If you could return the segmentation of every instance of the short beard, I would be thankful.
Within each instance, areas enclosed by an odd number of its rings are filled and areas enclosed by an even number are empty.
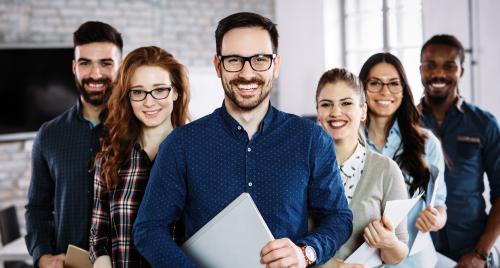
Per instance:
[[[427,95],[427,98],[430,103],[430,104],[435,105],[440,105],[444,103],[447,100],[448,96],[449,95],[439,96],[435,96]]]
[[[94,106],[100,106],[106,103],[111,93],[112,89],[112,83],[109,78],[95,79],[90,78],[82,79],[81,83],[75,76],[75,83],[78,91],[83,98],[85,102],[86,102]],[[93,93],[87,92],[85,89],[85,85],[90,83],[100,83],[104,84],[105,88],[105,92]]]
[[[272,87],[271,81],[266,85],[264,81],[257,79],[247,80],[239,78],[241,79],[236,79],[229,81],[227,85],[223,82],[223,87],[226,95],[237,107],[243,111],[250,111],[254,109],[260,105],[269,95],[271,91],[270,89],[266,91],[265,89]],[[258,97],[256,101],[249,103],[240,102],[237,97],[236,92],[231,90],[231,86],[237,88],[236,83],[255,83],[262,88],[261,94]]]

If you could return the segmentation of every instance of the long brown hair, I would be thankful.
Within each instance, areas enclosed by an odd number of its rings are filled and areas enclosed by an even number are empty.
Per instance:
[[[410,193],[412,194],[419,188],[425,190],[428,183],[430,174],[428,166],[424,160],[425,150],[425,143],[428,138],[420,126],[420,112],[414,104],[413,97],[403,65],[398,58],[390,53],[378,53],[373,55],[366,61],[361,69],[359,76],[364,85],[366,90],[366,85],[370,71],[376,65],[380,63],[387,63],[393,66],[397,70],[403,89],[403,96],[402,103],[396,111],[390,122],[386,127],[385,132],[387,138],[390,128],[397,119],[399,125],[402,138],[402,145],[403,152],[394,159],[399,165],[402,171],[412,177],[413,179],[410,185]],[[367,125],[369,128],[370,120],[370,116],[367,117]]]
[[[131,85],[131,79],[136,70],[142,66],[156,66],[164,69],[169,73],[173,89],[177,94],[177,98],[174,102],[171,118],[171,123],[174,128],[184,125],[188,122],[189,118],[188,106],[190,98],[190,90],[186,68],[175,59],[172,54],[156,46],[151,46],[147,47],[141,47],[134,50],[127,55],[119,69],[112,93],[108,102],[106,118],[103,124],[105,130],[101,142],[101,150],[96,157],[96,161],[103,160],[100,173],[101,178],[106,184],[109,190],[116,187],[119,181],[118,172],[119,168],[126,163],[134,145],[139,138],[141,131],[141,123],[133,114],[129,98],[129,89]]]

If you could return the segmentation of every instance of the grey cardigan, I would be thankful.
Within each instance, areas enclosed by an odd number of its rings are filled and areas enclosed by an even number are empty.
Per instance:
[[[399,167],[392,159],[371,151],[367,149],[363,172],[356,188],[349,206],[353,214],[353,231],[351,237],[337,252],[334,257],[344,260],[350,255],[364,242],[363,233],[365,227],[373,220],[380,219],[385,207],[386,201],[408,198],[408,194],[404,179]],[[398,239],[404,243],[408,243],[408,236],[406,219],[396,227],[395,233]],[[335,267],[333,258],[322,267]]]

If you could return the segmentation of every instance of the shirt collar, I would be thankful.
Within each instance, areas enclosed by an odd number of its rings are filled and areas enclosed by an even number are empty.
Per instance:
[[[385,145],[380,149],[376,147],[370,139],[368,133],[368,128],[365,128],[365,133],[367,144],[367,145],[375,151],[381,154],[392,157],[396,156],[400,148],[402,143],[402,139],[400,129],[397,120],[395,120],[388,133],[388,134]]]
[[[243,130],[243,126],[240,125],[228,112],[225,106],[223,101],[221,108],[221,114],[220,112],[224,125],[233,133],[237,133]],[[273,108],[270,102],[269,103],[268,109],[260,125],[258,133],[263,133],[267,132],[271,125],[274,113],[274,106]]]
[[[460,95],[458,95],[458,98],[454,105],[450,108],[456,108],[457,111],[463,113],[464,113],[464,109],[463,108],[465,104],[465,102],[464,98]],[[420,110],[423,112],[430,112],[429,109],[424,100],[424,97],[422,97],[418,106],[417,106],[419,110]]]
[[[78,100],[76,106],[76,111],[78,118],[84,121],[88,121],[84,118],[83,113],[83,108],[80,97],[78,97]]]
[[[100,122],[99,122],[96,124],[95,124],[88,119],[83,115],[83,105],[81,102],[81,100],[79,96],[78,99],[76,106],[76,114],[79,119],[89,124],[90,124],[91,127],[94,128],[100,125],[103,121],[105,116],[104,111],[102,112],[101,113],[99,117],[100,118]]]
[[[353,177],[358,171],[363,169],[366,153],[366,148],[360,144],[358,143],[356,148],[353,154],[341,165],[340,164],[340,169],[343,174],[348,177]]]

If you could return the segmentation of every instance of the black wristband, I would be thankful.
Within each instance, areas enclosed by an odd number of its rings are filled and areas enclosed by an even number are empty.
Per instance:
[[[487,262],[488,260],[488,258],[489,254],[481,251],[480,249],[476,248],[474,249],[474,253],[475,253],[483,260]]]

